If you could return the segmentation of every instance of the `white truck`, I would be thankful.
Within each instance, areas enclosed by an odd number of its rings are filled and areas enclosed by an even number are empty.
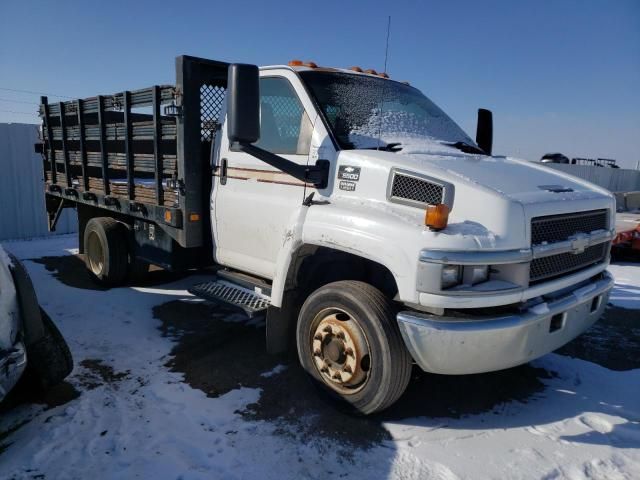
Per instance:
[[[80,249],[93,276],[99,282],[117,286],[151,263],[171,269],[214,268],[211,281],[194,285],[191,292],[204,298],[236,305],[251,315],[266,312],[267,349],[277,354],[296,344],[300,363],[317,384],[365,414],[381,411],[399,398],[408,384],[413,363],[428,372],[457,375],[493,371],[522,364],[561,347],[593,324],[604,310],[613,281],[607,270],[616,203],[608,192],[589,183],[525,161],[492,154],[492,115],[479,109],[476,143],[418,89],[371,70],[317,67],[313,62],[294,61],[282,66],[257,67],[182,56],[176,59],[177,84],[53,104],[43,97],[41,107],[46,196],[51,228],[64,207],[78,208]]]

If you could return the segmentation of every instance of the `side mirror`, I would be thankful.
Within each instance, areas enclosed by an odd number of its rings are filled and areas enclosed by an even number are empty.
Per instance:
[[[306,165],[297,163],[254,145],[260,138],[260,106],[259,71],[257,66],[246,64],[231,64],[228,68],[227,99],[227,133],[230,150],[244,152],[301,181],[311,183],[320,189],[327,188],[330,166],[327,160],[318,160],[315,165]],[[226,163],[223,162],[222,167],[224,171]]]
[[[486,109],[478,109],[478,114],[476,138],[477,145],[488,155],[492,155],[493,129],[493,116],[491,111]]]
[[[228,68],[227,101],[227,134],[230,144],[248,144],[255,143],[260,137],[260,103],[259,80],[259,71],[257,66],[246,64],[231,64]]]

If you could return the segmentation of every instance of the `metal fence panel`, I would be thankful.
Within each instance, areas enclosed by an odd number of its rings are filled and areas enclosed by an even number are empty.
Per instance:
[[[562,171],[591,182],[609,190],[613,192],[619,192],[640,191],[640,171],[627,169],[617,169],[586,165],[558,164],[551,164],[544,164],[551,168]]]
[[[0,123],[0,240],[31,238],[49,235],[44,199],[42,157],[34,152],[34,145],[38,140],[38,126],[32,124]],[[77,231],[77,220],[74,210],[65,210],[58,223],[56,233],[63,234]]]

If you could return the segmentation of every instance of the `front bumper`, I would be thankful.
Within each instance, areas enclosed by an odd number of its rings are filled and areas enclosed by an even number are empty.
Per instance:
[[[412,311],[401,311],[397,317],[404,342],[418,365],[426,372],[456,375],[488,372],[508,368],[525,363],[559,348],[573,339],[595,323],[605,309],[614,281],[609,272],[604,272],[599,279],[546,302],[535,305],[518,314],[477,319],[438,316]]]
[[[0,351],[0,400],[1,402],[19,380],[25,369],[27,364],[27,359],[25,347],[21,342],[17,342],[10,350],[4,351]]]

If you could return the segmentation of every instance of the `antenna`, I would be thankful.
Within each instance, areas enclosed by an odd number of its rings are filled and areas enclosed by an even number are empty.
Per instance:
[[[382,86],[380,101],[380,108],[379,112],[380,118],[380,124],[378,133],[377,146],[377,150],[381,149],[380,148],[382,132],[382,123],[383,119],[382,117],[382,113],[384,102],[384,87],[385,83],[383,81]],[[383,71],[386,75],[387,71],[388,54],[389,44],[390,31],[391,19],[391,15],[388,16],[387,31],[385,52],[384,69]]]
[[[388,52],[389,48],[390,29],[391,21],[391,17],[389,14],[388,18],[387,31],[386,42],[385,55],[384,68],[383,73],[387,73]]]

